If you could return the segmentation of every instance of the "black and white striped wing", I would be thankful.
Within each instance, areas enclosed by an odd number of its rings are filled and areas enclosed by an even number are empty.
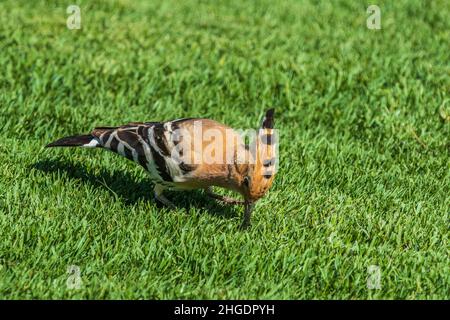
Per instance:
[[[151,179],[155,182],[168,186],[172,186],[175,182],[183,182],[184,178],[184,173],[175,159],[172,158],[171,152],[174,147],[171,136],[171,127],[170,123],[149,122],[147,123],[131,123],[127,125],[119,127],[100,127],[95,129],[92,133],[99,143],[99,146],[117,153],[131,160],[144,167],[150,174]]]

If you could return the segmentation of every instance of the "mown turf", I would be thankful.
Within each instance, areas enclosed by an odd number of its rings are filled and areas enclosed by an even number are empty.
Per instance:
[[[446,1],[376,1],[381,9],[382,30],[366,29],[367,3],[362,1],[105,1],[73,1],[81,7],[82,30],[69,30],[66,26],[68,1],[1,1],[0,5],[0,299],[31,298],[260,298],[277,299],[450,298],[449,236],[450,152],[450,3]],[[225,208],[205,198],[201,191],[168,195],[178,206],[177,211],[158,207],[151,197],[152,188],[143,170],[124,159],[101,150],[46,149],[42,146],[62,136],[88,132],[93,126],[122,124],[130,121],[165,120],[187,116],[210,117],[238,128],[256,127],[265,109],[276,106],[276,125],[280,132],[280,168],[273,189],[257,204],[251,231],[238,232],[242,208]],[[67,285],[67,268],[72,265],[80,267],[82,283],[78,290]],[[367,282],[371,264],[380,267],[381,277],[380,289],[368,289]]]

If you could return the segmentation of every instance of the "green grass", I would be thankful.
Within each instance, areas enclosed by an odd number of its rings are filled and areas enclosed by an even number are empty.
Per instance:
[[[155,298],[348,299],[382,298],[418,299],[450,299],[449,229],[450,187],[450,46],[450,5],[448,1],[376,1],[381,9],[382,30],[366,29],[366,1],[139,1],[74,1],[81,6],[82,30],[68,30],[66,25],[68,1],[7,1],[0,2],[0,299],[35,298]],[[115,125],[133,121],[167,120],[187,116],[209,117],[237,128],[257,127],[265,108],[276,106],[276,125],[280,132],[280,168],[272,189],[256,206],[252,230],[238,232],[242,208],[227,208],[206,199],[201,191],[169,194],[179,209],[173,210],[157,207],[152,197],[152,187],[144,171],[129,161],[102,150],[44,149],[45,144],[63,136],[88,132],[96,125]],[[80,267],[82,284],[79,290],[66,287],[67,269],[71,264]],[[381,288],[373,291],[367,288],[368,266],[380,266]]]

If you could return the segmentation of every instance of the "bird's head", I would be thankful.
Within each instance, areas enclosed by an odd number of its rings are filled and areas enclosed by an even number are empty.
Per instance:
[[[247,167],[246,172],[243,173],[240,186],[241,192],[247,202],[253,203],[265,195],[271,186],[273,182],[275,174],[277,162],[276,145],[276,135],[273,128],[274,126],[274,109],[269,109],[266,113],[261,127],[255,140],[249,147],[249,151],[253,160]]]
[[[248,154],[253,161],[245,167],[242,173],[239,188],[240,193],[244,196],[245,202],[244,220],[241,226],[244,229],[250,225],[250,218],[256,201],[265,195],[273,183],[277,161],[277,141],[274,129],[274,109],[269,109],[266,113],[259,131],[255,140],[247,148]]]

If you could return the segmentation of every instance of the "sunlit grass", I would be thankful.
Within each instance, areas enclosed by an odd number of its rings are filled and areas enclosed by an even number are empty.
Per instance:
[[[450,47],[450,7],[448,1],[380,1],[382,30],[366,29],[366,2],[350,1],[199,1],[80,1],[82,30],[69,30],[66,26],[66,1],[2,1],[0,10],[0,298],[202,298],[299,299],[428,298],[449,299],[450,117]],[[170,193],[179,210],[159,208],[152,199],[151,186],[144,171],[127,160],[102,150],[44,149],[43,145],[65,135],[89,132],[94,126],[123,124],[132,121],[166,120],[188,116],[209,117],[237,128],[258,127],[264,109],[276,107],[276,125],[280,132],[280,168],[272,190],[256,207],[251,231],[238,232],[242,208],[227,208],[210,201],[200,192]],[[80,266],[82,285],[77,291],[66,287],[68,266]],[[369,265],[381,267],[380,290],[368,290],[367,283]]]

